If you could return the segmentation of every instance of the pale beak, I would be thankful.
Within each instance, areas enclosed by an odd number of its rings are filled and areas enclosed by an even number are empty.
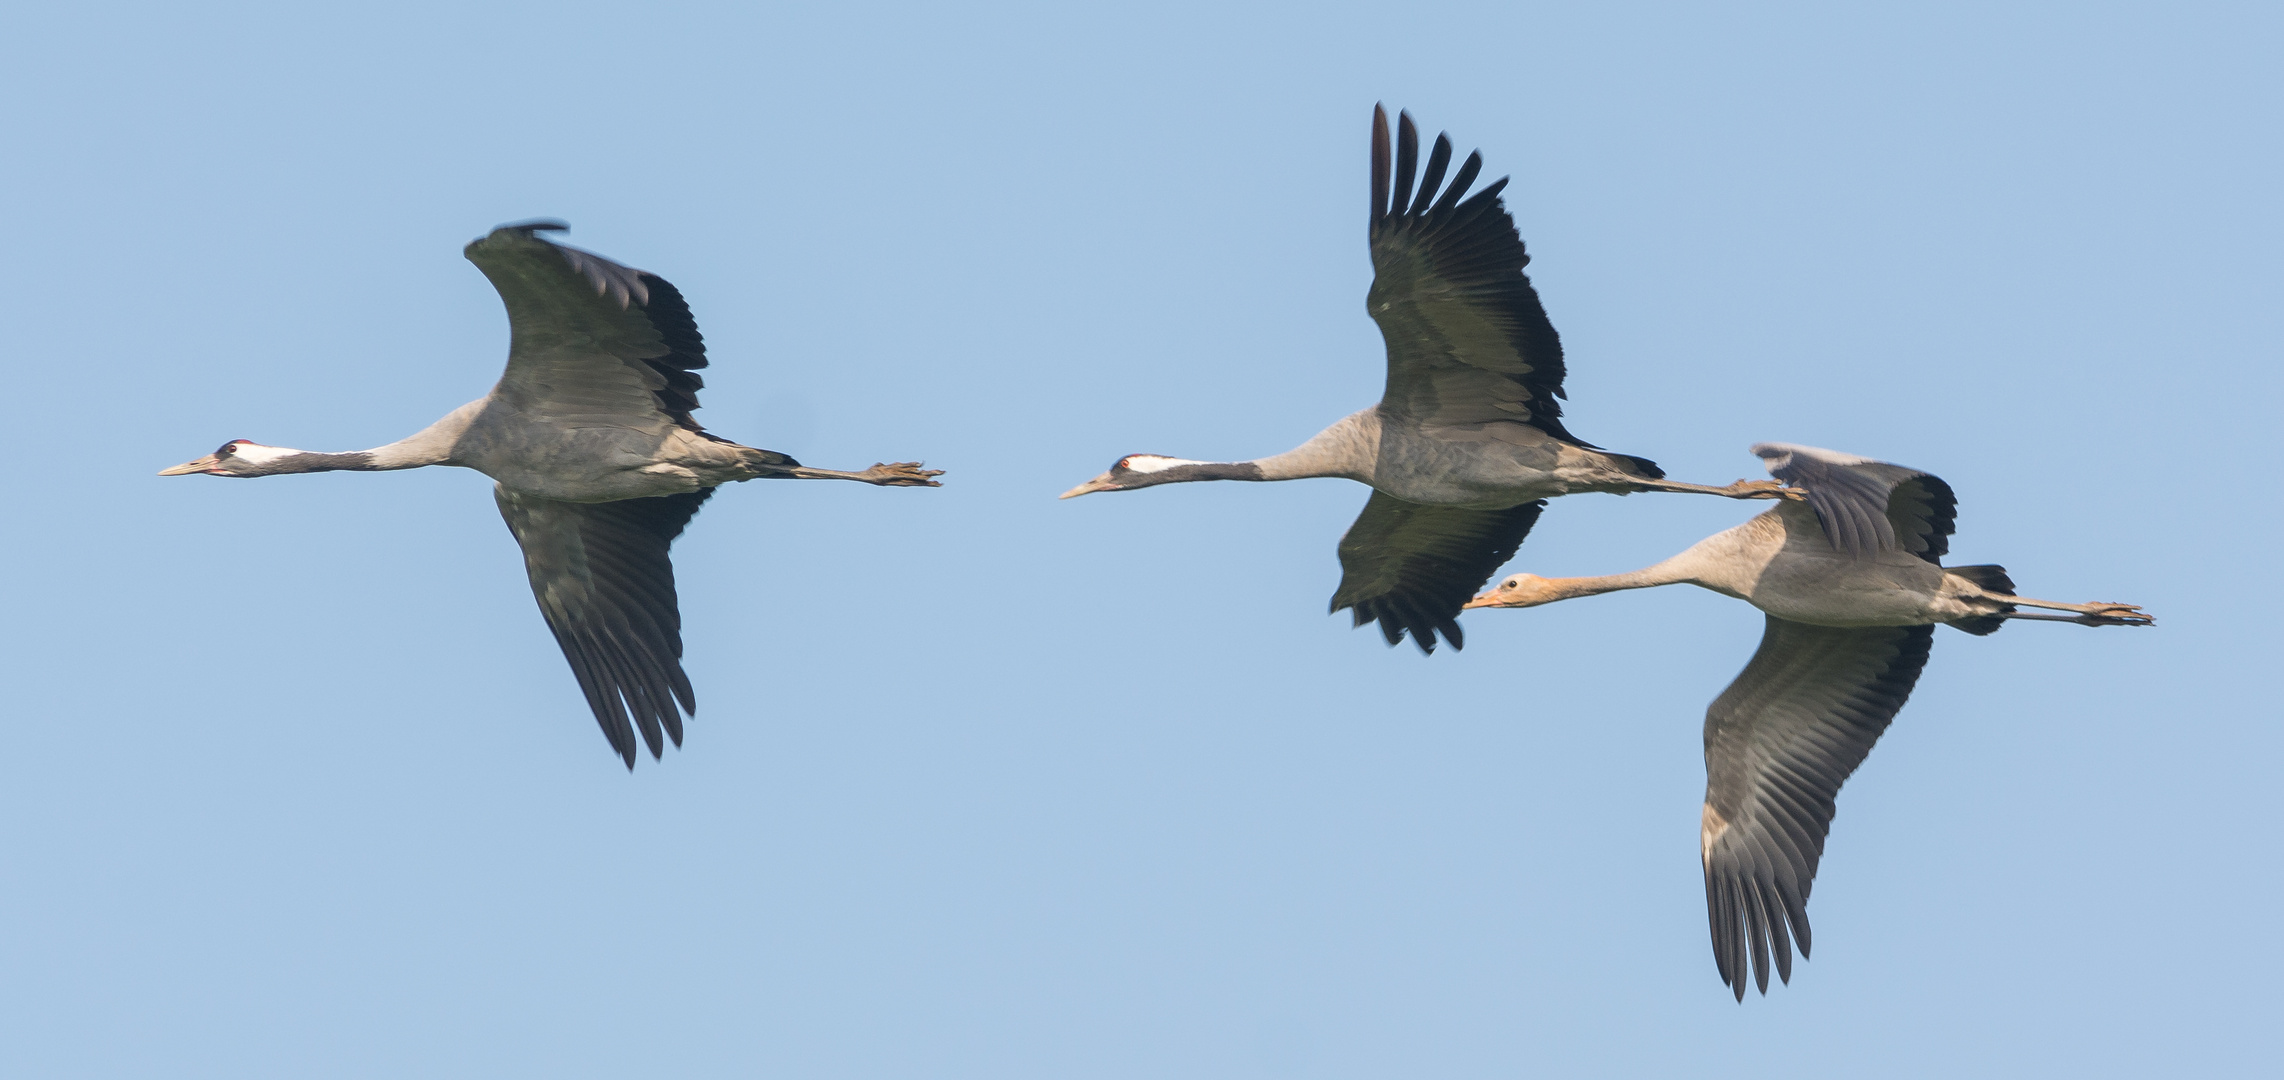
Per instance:
[[[181,475],[204,472],[218,465],[220,458],[216,455],[210,454],[201,458],[161,470],[156,474],[162,476]]]
[[[1505,606],[1501,601],[1497,590],[1495,589],[1477,596],[1464,604],[1462,610]]]
[[[1061,494],[1058,499],[1066,499],[1095,492],[1120,489],[1112,478],[1112,473],[1106,472]]]

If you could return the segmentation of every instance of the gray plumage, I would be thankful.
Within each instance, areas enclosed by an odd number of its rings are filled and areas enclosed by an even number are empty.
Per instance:
[[[1955,497],[1944,480],[1918,470],[1811,447],[1761,443],[1752,451],[1801,495],[1650,568],[1606,577],[1549,579],[1521,573],[1469,603],[1468,607],[1526,607],[1618,590],[1687,582],[1745,600],[1767,613],[1764,637],[1753,658],[1708,709],[1704,729],[1707,784],[1701,820],[1701,848],[1711,940],[1718,972],[1740,1001],[1750,980],[1765,993],[1771,968],[1789,982],[1792,943],[1807,957],[1812,939],[1805,910],[1840,790],[1906,701],[1926,663],[1936,623],[1983,635],[2014,619],[2073,621],[2087,625],[2151,625],[2150,618],[2130,604],[2062,604],[2019,597],[2003,567],[1941,565],[1955,519]],[[2071,616],[2029,614],[2020,607],[2066,610]]]
[[[1712,940],[1718,972],[1741,1000],[1748,970],[1765,994],[1773,951],[1775,968],[1788,983],[1791,971],[1790,937],[1807,957],[1812,942],[1805,910],[1841,786],[1865,758],[1909,696],[1928,657],[1934,626],[1828,627],[1793,622],[1770,615],[1760,646],[1741,673],[1708,708],[1703,729],[1707,782],[1701,829],[1701,851]]]
[[[203,458],[162,471],[162,476],[195,473],[240,477],[337,470],[374,471],[446,464],[473,469],[494,478],[496,502],[522,552],[536,600],[608,741],[631,769],[639,733],[655,759],[668,740],[679,746],[696,698],[683,668],[678,601],[669,548],[717,485],[758,478],[845,479],[887,486],[934,486],[937,472],[904,462],[853,472],[810,468],[781,453],[740,445],[709,433],[692,418],[707,361],[703,339],[679,290],[661,278],[538,236],[563,224],[539,221],[500,227],[464,252],[495,286],[510,316],[511,344],[507,367],[493,391],[407,439],[367,451],[326,455],[235,440]]]
[[[1386,381],[1382,401],[1335,424],[1292,452],[1246,462],[1215,463],[1133,454],[1063,497],[1179,482],[1340,477],[1368,484],[1376,492],[1338,547],[1343,573],[1330,610],[1352,609],[1357,627],[1376,621],[1391,646],[1409,635],[1422,652],[1432,652],[1439,638],[1463,646],[1457,614],[1467,599],[1523,541],[1547,498],[1582,492],[1680,491],[1769,498],[1775,485],[1767,482],[1721,488],[1664,481],[1662,470],[1645,458],[1607,452],[1570,434],[1560,417],[1565,364],[1560,340],[1524,270],[1531,258],[1501,200],[1504,178],[1468,195],[1483,162],[1472,152],[1445,185],[1453,144],[1439,135],[1421,171],[1417,131],[1407,113],[1400,116],[1393,148],[1384,111],[1375,107],[1372,134],[1372,203],[1367,237],[1375,274],[1365,305],[1386,343]]]

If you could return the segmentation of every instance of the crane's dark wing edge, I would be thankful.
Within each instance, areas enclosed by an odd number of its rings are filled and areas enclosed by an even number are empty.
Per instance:
[[[1955,523],[1956,497],[1947,482],[1916,469],[1819,448],[1779,443],[1762,443],[1751,448],[1763,460],[1772,476],[1802,490],[1828,541],[1838,551],[1860,557],[1882,550],[1900,549],[1939,565]]]
[[[499,291],[518,338],[503,384],[522,386],[535,395],[575,392],[582,368],[561,366],[566,355],[582,356],[581,363],[640,362],[657,380],[652,389],[657,408],[679,425],[695,432],[704,430],[692,417],[704,381],[697,371],[708,366],[703,337],[681,292],[664,278],[537,235],[565,228],[561,223],[542,221],[503,226],[468,246],[465,253],[488,277]],[[546,357],[523,355],[526,340]],[[525,371],[534,362],[549,367],[543,375]]]
[[[495,495],[505,521],[522,549],[533,593],[606,738],[631,770],[636,757],[635,728],[655,759],[661,755],[663,738],[682,744],[682,714],[695,715],[694,693],[681,665],[680,619],[669,549],[713,491],[709,488],[683,494],[600,503],[572,503],[520,495],[496,486]]]
[[[1516,551],[1546,506],[1543,500],[1497,511],[1415,504],[1375,491],[1338,546],[1344,576],[1331,602],[1331,611],[1353,608],[1355,627],[1378,621],[1385,640],[1393,647],[1409,632],[1422,652],[1433,653],[1439,631],[1457,649],[1465,643],[1457,618],[1463,606]]]
[[[1787,926],[1805,958],[1810,952],[1810,931],[1805,908],[1835,810],[1836,795],[1905,703],[1928,658],[1933,626],[1842,628],[1813,626],[1768,616],[1763,642],[1741,673],[1708,708],[1704,732],[1708,781],[1702,818],[1701,847],[1712,946],[1719,973],[1741,1002],[1748,976],[1766,993],[1772,953],[1776,970],[1787,983],[1792,968]]]
[[[674,418],[679,425],[696,432],[703,430],[690,414],[700,407],[697,393],[705,385],[697,370],[708,366],[704,343],[687,303],[678,289],[664,279],[645,272],[640,274],[649,298],[643,308],[667,349],[663,355],[642,358],[644,362],[666,380],[666,386],[656,391],[661,410]]]
[[[1565,363],[1560,339],[1524,269],[1531,259],[1499,195],[1508,182],[1502,178],[1469,197],[1465,194],[1482,167],[1480,153],[1470,153],[1447,186],[1442,183],[1453,152],[1448,136],[1438,135],[1414,194],[1419,138],[1409,114],[1400,114],[1393,162],[1384,109],[1374,107],[1372,159],[1373,206],[1368,237],[1376,275],[1367,298],[1367,312],[1379,324],[1388,347],[1388,381],[1381,409],[1432,424],[1463,425],[1505,420],[1524,422],[1569,443],[1596,449],[1568,432],[1561,421]],[[1645,476],[1658,479],[1664,472],[1647,459],[1628,457]]]

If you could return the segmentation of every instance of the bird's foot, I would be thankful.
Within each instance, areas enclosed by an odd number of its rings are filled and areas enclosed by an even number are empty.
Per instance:
[[[2123,625],[2128,626],[2154,626],[2154,619],[2137,605],[2107,602],[2094,602],[2087,605],[2075,621],[2091,626]]]
[[[1782,482],[1774,480],[1755,480],[1741,479],[1722,489],[1722,493],[1729,497],[1741,499],[1786,499],[1794,501],[1803,501],[1806,495],[1798,489],[1785,487]]]
[[[903,462],[888,464],[877,463],[854,477],[865,482],[883,486],[917,486],[940,487],[940,483],[932,479],[943,474],[943,470],[930,470],[922,468],[921,462]]]

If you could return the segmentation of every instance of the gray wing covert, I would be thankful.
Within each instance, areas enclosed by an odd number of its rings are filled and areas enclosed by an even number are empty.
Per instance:
[[[1338,546],[1344,576],[1330,606],[1333,612],[1353,607],[1355,627],[1377,621],[1388,645],[1397,645],[1408,631],[1423,653],[1433,653],[1439,631],[1457,649],[1465,642],[1457,618],[1462,607],[1516,551],[1547,504],[1542,500],[1498,511],[1415,504],[1375,491]]]
[[[602,503],[571,503],[516,494],[496,485],[495,496],[503,517],[523,552],[533,594],[608,741],[631,769],[636,758],[635,727],[656,759],[662,752],[662,735],[681,745],[683,714],[695,715],[694,693],[682,667],[679,611],[669,549],[713,490]]]
[[[1766,993],[1772,951],[1776,970],[1788,983],[1792,963],[1786,927],[1806,958],[1811,936],[1805,910],[1841,786],[1862,762],[1908,697],[1928,658],[1933,626],[1836,628],[1806,625],[1768,616],[1763,641],[1742,672],[1708,709],[1704,732],[1708,781],[1702,818],[1701,847],[1712,944],[1718,971],[1741,1001],[1748,976]]]
[[[1751,448],[1775,478],[1802,490],[1828,541],[1836,550],[1861,558],[1883,550],[1904,550],[1936,564],[1946,552],[1955,517],[1955,497],[1947,482],[1919,470],[1820,448],[1764,442]]]
[[[662,278],[537,236],[537,231],[563,228],[560,224],[540,223],[503,227],[466,247],[465,255],[495,284],[509,315],[512,336],[509,362],[496,392],[510,397],[519,406],[572,428],[583,425],[654,428],[661,434],[672,425],[700,431],[692,416],[703,381],[696,371],[707,366],[703,339],[680,292]]]

